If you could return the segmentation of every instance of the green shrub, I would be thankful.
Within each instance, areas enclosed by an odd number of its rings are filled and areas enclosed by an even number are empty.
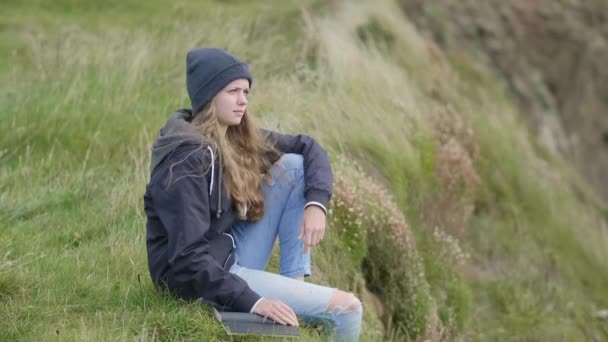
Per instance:
[[[338,209],[338,215],[344,219],[349,230],[365,231],[367,252],[357,254],[364,255],[362,266],[368,288],[382,299],[387,310],[387,316],[383,318],[387,329],[397,331],[398,335],[415,340],[425,334],[430,307],[429,288],[425,278],[423,265],[417,254],[414,238],[403,215],[389,192],[370,178],[359,168],[344,158],[339,158],[336,176],[336,194],[335,205]],[[387,330],[387,334],[394,333]]]

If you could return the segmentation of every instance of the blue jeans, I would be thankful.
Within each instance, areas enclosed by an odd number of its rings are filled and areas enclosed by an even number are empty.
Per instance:
[[[303,254],[303,240],[297,240],[301,227],[305,203],[304,192],[304,175],[303,156],[296,154],[286,154],[271,168],[272,183],[263,185],[265,197],[265,214],[258,222],[238,221],[233,227],[232,232],[236,242],[236,261],[229,271],[245,280],[251,288],[264,298],[280,300],[292,308],[301,321],[305,323],[330,323],[335,329],[337,339],[341,341],[357,341],[360,332],[362,313],[362,307],[346,312],[340,305],[327,312],[331,297],[336,289],[297,280],[292,278],[299,276],[307,276],[311,275],[310,258],[310,250]],[[278,235],[280,244],[280,275],[264,271],[270,259],[275,240]]]

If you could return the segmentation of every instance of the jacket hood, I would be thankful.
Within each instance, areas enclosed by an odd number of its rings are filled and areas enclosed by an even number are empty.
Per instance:
[[[172,114],[164,126],[161,128],[157,137],[151,148],[151,162],[150,169],[151,173],[171,152],[184,143],[190,143],[204,145],[208,145],[190,122],[192,118],[192,111],[189,109],[179,109]]]
[[[161,128],[157,138],[152,146],[150,171],[153,172],[157,166],[161,164],[163,160],[177,148],[181,145],[187,143],[197,144],[208,149],[211,156],[211,179],[209,187],[209,195],[211,196],[213,190],[215,169],[215,159],[213,150],[210,145],[192,125],[190,121],[193,119],[192,110],[188,109],[179,109],[172,114],[165,125]],[[217,219],[221,217],[222,212],[221,207],[223,166],[222,159],[220,156],[219,161],[218,189],[219,188]]]

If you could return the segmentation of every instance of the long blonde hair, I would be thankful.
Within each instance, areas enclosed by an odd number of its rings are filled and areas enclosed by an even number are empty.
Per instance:
[[[256,221],[264,215],[264,195],[262,191],[262,182],[269,177],[269,171],[272,166],[271,162],[279,158],[279,152],[264,139],[246,110],[241,120],[240,124],[227,127],[225,134],[222,134],[222,129],[217,117],[214,101],[213,100],[195,116],[192,123],[199,133],[210,142],[216,155],[220,153],[223,160],[223,168],[226,191],[232,198],[236,212],[240,218]],[[249,205],[245,215],[243,215],[247,204]]]

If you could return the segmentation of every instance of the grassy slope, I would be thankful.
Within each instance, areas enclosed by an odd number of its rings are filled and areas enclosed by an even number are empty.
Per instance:
[[[608,307],[603,286],[608,283],[607,238],[563,181],[572,181],[554,161],[542,159],[515,118],[514,111],[494,80],[463,57],[434,53],[389,3],[372,7],[353,4],[334,9],[312,4],[304,13],[291,2],[164,2],[113,1],[98,5],[66,0],[51,2],[6,2],[0,15],[0,47],[9,53],[0,57],[0,248],[0,340],[76,339],[80,340],[179,339],[225,340],[225,336],[203,306],[176,302],[153,293],[146,267],[142,195],[147,175],[149,144],[171,110],[187,104],[183,82],[183,55],[191,46],[210,45],[225,47],[251,63],[255,76],[252,106],[264,126],[314,135],[328,147],[334,160],[342,153],[357,158],[378,184],[386,184],[412,227],[423,266],[419,281],[403,281],[405,288],[386,282],[379,288],[372,272],[366,270],[368,284],[394,313],[392,336],[414,335],[427,323],[429,338],[462,336],[467,339],[599,339],[608,336],[606,325],[590,317],[594,309]],[[365,340],[382,339],[382,329],[371,301],[361,288],[364,275],[358,263],[379,264],[373,257],[392,258],[375,248],[380,238],[371,231],[363,246],[349,230],[353,224],[332,220],[329,237],[316,253],[317,281],[357,291],[366,298]],[[417,306],[413,309],[388,306],[391,293],[407,295]],[[455,157],[443,158],[446,146],[461,146]],[[341,211],[349,205],[335,205],[336,217],[351,217]],[[455,183],[445,179],[444,167],[458,178]],[[337,163],[340,172],[352,168],[345,163]],[[384,262],[397,266],[401,259],[396,258]],[[314,340],[316,331],[305,332]]]

